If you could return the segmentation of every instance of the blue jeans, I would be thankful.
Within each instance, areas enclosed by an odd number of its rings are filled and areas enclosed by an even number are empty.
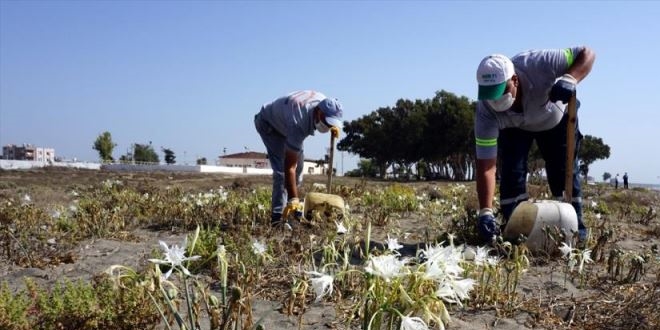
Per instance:
[[[285,177],[284,172],[284,161],[286,148],[285,145],[286,137],[273,128],[266,120],[261,119],[258,113],[254,120],[256,130],[260,135],[263,142],[266,147],[269,161],[273,172],[272,176],[273,180],[272,189],[271,212],[272,220],[280,220],[284,207],[288,200],[284,182]],[[296,185],[299,186],[302,184],[302,174],[304,159],[304,154],[302,149],[299,154],[296,172]]]
[[[565,183],[566,159],[566,138],[567,114],[554,128],[545,131],[537,132],[526,131],[518,128],[508,128],[500,130],[498,142],[501,164],[500,187],[500,205],[505,221],[509,219],[515,207],[521,202],[529,198],[527,191],[528,155],[533,140],[535,140],[544,160],[548,183],[553,197],[558,200],[562,200]],[[578,218],[578,229],[586,229],[582,220],[582,207],[581,190],[577,157],[582,136],[576,122],[575,161],[573,171],[573,180],[572,203]]]

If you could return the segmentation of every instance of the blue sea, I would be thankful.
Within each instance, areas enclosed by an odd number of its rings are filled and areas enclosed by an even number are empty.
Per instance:
[[[660,191],[660,184],[646,184],[634,183],[630,183],[630,185],[629,185],[631,188],[638,187],[650,189],[658,191]],[[622,183],[620,181],[619,186],[620,189],[622,187]]]

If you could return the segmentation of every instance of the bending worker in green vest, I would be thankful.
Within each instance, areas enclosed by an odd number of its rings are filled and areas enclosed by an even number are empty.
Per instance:
[[[566,162],[566,138],[567,116],[564,111],[579,82],[589,74],[595,59],[594,51],[586,47],[574,47],[563,49],[533,50],[520,53],[511,58],[497,54],[488,56],[482,60],[477,69],[477,79],[479,86],[475,122],[477,169],[477,189],[480,208],[477,226],[480,237],[489,242],[500,233],[493,212],[493,202],[496,178],[496,162],[498,155],[501,161],[500,186],[500,206],[505,225],[517,204],[529,198],[526,187],[528,153],[534,139],[545,161],[548,184],[554,198],[561,199],[563,194]],[[582,219],[582,205],[580,184],[577,165],[573,174],[572,204],[578,216],[579,240],[586,240],[587,230]],[[575,154],[577,158],[581,136],[576,124]]]

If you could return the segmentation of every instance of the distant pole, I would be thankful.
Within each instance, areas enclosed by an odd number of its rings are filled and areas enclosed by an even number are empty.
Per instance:
[[[344,153],[342,150],[341,155],[341,174],[343,177],[344,173]]]

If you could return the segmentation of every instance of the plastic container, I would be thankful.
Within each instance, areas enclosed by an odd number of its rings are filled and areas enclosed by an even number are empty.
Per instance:
[[[306,194],[304,201],[304,214],[307,219],[311,219],[311,210],[326,211],[332,209],[338,210],[341,214],[345,211],[345,207],[344,200],[340,196],[331,194],[321,193],[315,192],[311,192]]]
[[[543,230],[544,226],[549,228],[556,227],[566,233],[566,244],[572,243],[573,232],[577,232],[578,228],[577,219],[577,214],[571,204],[557,201],[547,200],[540,200],[533,202],[526,201],[519,204],[514,210],[505,228],[503,235],[505,239],[517,239],[521,234],[527,237],[526,243],[530,250],[545,250],[549,252],[557,247],[552,240],[548,240]]]

